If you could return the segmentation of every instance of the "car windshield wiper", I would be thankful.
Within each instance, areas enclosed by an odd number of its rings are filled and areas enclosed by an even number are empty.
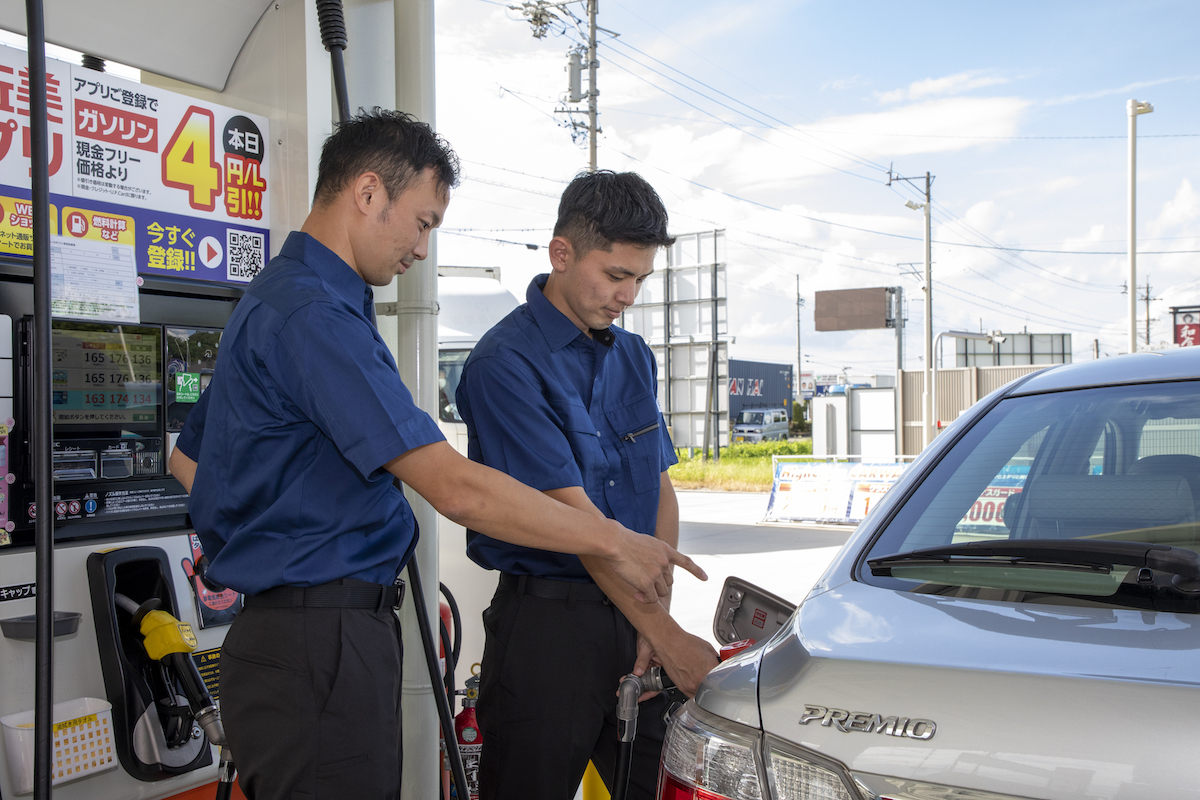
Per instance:
[[[1142,542],[1082,539],[1040,539],[979,542],[920,549],[869,559],[867,563],[874,576],[890,576],[893,567],[934,566],[987,566],[991,565],[1108,570],[1117,565],[1147,568],[1172,574],[1175,588],[1185,591],[1200,591],[1200,554],[1185,548]]]

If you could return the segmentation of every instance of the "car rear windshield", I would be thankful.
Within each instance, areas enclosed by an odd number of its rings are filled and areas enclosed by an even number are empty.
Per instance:
[[[898,563],[888,574],[873,575],[865,560],[924,549],[978,542],[1085,539],[1157,543],[1200,552],[1200,381],[1105,387],[1005,399],[977,422],[935,467],[876,540],[860,566],[860,576],[868,582],[911,591],[998,600],[1119,605],[1187,611],[1200,611],[1200,592],[1179,591],[1169,575],[1126,565],[1115,565],[1108,571],[1041,563],[1034,559],[987,559],[907,566]]]

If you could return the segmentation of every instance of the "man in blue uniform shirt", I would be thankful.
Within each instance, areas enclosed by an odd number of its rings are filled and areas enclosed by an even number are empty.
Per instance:
[[[211,561],[209,577],[248,595],[225,640],[221,658],[222,709],[242,788],[252,800],[264,798],[396,798],[399,794],[401,645],[395,609],[403,595],[394,581],[412,553],[417,534],[411,509],[392,479],[400,478],[449,518],[507,541],[596,557],[621,575],[622,583],[649,605],[668,592],[672,562],[697,569],[669,547],[647,548],[647,537],[558,503],[498,472],[466,460],[445,442],[435,423],[415,405],[373,323],[373,286],[385,285],[426,255],[430,233],[441,221],[457,178],[457,157],[430,128],[407,115],[375,109],[339,126],[323,147],[313,208],[300,232],[291,233],[277,257],[251,283],[224,330],[213,380],[190,415],[171,458],[172,471],[190,491],[189,513]]]
[[[652,187],[636,174],[601,172],[578,176],[563,193],[549,253],[552,271],[532,281],[525,303],[485,335],[468,358],[457,392],[458,409],[469,430],[469,457],[504,472],[558,500],[675,546],[678,538],[678,506],[666,468],[677,460],[657,402],[656,360],[643,339],[611,325],[633,302],[660,246],[670,246],[665,208]],[[711,645],[681,630],[668,614],[669,596],[654,605],[639,604],[601,560],[532,548],[471,531],[467,553],[481,566],[502,571],[499,587],[484,617],[486,637],[477,710],[483,741],[480,781],[481,800],[564,800],[574,794],[590,758],[611,790],[617,751],[616,686],[630,670],[640,675],[652,661],[660,663],[689,696],[718,659]],[[663,698],[654,698],[641,711],[628,797],[654,798],[663,731]]]

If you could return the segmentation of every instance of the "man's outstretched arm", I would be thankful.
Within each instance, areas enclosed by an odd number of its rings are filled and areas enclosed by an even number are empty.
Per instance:
[[[433,505],[441,514],[471,529],[508,543],[552,551],[597,558],[605,564],[636,603],[657,606],[659,598],[668,595],[674,565],[680,566],[703,580],[707,575],[691,560],[663,541],[627,530],[618,522],[565,505],[496,470],[469,460],[443,441],[412,449],[384,466]]]

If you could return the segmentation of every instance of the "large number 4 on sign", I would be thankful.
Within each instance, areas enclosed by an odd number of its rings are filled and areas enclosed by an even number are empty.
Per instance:
[[[163,185],[189,191],[189,203],[193,209],[211,211],[215,209],[216,198],[221,191],[222,179],[220,167],[214,160],[214,137],[215,121],[212,111],[192,105],[184,115],[162,154]]]

